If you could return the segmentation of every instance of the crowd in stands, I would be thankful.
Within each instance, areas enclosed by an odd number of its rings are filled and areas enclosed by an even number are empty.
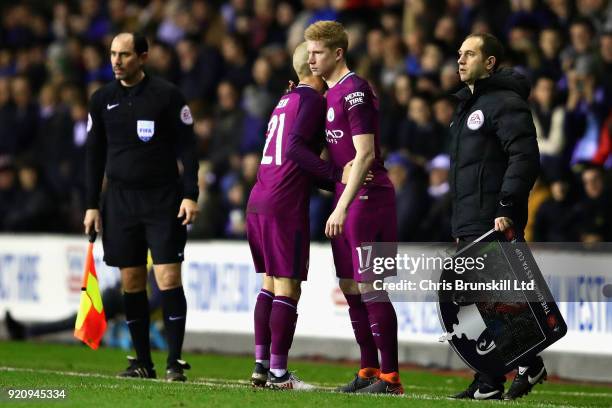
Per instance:
[[[612,159],[612,1],[600,0],[228,0],[114,0],[34,1],[2,2],[0,33],[0,232],[36,232],[81,233],[84,210],[84,166],[88,96],[113,77],[108,50],[114,34],[123,31],[143,31],[150,43],[147,72],[173,82],[182,90],[193,112],[199,161],[200,217],[189,231],[193,239],[242,239],[245,235],[245,206],[258,169],[269,115],[290,80],[295,80],[290,57],[306,26],[320,19],[333,19],[344,23],[349,35],[348,66],[371,82],[380,100],[380,137],[386,164],[397,194],[400,241],[450,241],[449,143],[448,131],[454,107],[453,94],[462,87],[457,74],[457,50],[467,33],[492,32],[506,45],[505,64],[527,75],[533,86],[530,102],[541,155],[542,172],[530,198],[530,219],[526,238],[538,241],[612,241],[612,209],[610,175]],[[313,190],[311,205],[311,238],[322,239],[325,221],[332,205],[330,193]]]

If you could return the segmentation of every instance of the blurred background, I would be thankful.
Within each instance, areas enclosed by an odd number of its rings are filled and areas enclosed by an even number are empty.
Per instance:
[[[289,59],[295,46],[303,40],[304,27],[319,19],[334,19],[344,23],[349,35],[348,66],[371,82],[380,99],[380,136],[387,167],[398,196],[398,221],[401,241],[450,241],[450,201],[448,185],[448,130],[454,103],[451,95],[460,88],[455,58],[463,37],[472,32],[492,32],[505,43],[507,54],[506,63],[531,78],[533,89],[530,101],[541,154],[542,174],[530,197],[530,221],[526,238],[538,241],[612,241],[612,206],[609,199],[612,113],[612,2],[601,0],[433,0],[253,0],[208,1],[200,0],[82,0],[66,1],[0,1],[0,232],[81,233],[84,210],[84,155],[88,98],[97,88],[113,79],[108,50],[115,32],[138,30],[146,34],[150,43],[147,71],[179,85],[193,112],[200,169],[199,179],[201,216],[189,231],[192,239],[243,239],[245,234],[245,205],[256,177],[268,116],[291,78],[295,80]],[[312,239],[321,239],[324,222],[332,204],[330,196],[313,190],[311,206]]]

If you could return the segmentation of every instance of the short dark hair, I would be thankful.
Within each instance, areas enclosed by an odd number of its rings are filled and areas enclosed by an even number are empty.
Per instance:
[[[133,39],[134,49],[137,55],[141,55],[143,53],[148,52],[148,42],[146,38],[142,33],[136,32],[132,32]]]
[[[504,48],[500,41],[494,35],[487,33],[474,33],[465,38],[480,38],[482,42],[481,50],[485,58],[487,58],[491,56],[495,57],[496,62],[495,63],[492,70],[494,72],[499,67],[500,63],[504,57]]]
[[[593,23],[589,18],[585,17],[576,17],[576,18],[572,20],[570,24],[570,28],[575,25],[581,25],[585,27],[589,32],[590,35],[592,36],[596,34],[596,29]]]

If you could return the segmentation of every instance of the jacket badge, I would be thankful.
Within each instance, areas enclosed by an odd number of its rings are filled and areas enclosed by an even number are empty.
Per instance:
[[[480,128],[484,123],[484,116],[482,111],[480,110],[476,110],[469,115],[467,122],[467,127],[472,130],[476,130]]]

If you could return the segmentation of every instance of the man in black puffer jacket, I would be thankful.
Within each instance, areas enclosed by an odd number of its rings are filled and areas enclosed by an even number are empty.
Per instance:
[[[529,193],[539,173],[539,154],[533,121],[527,101],[530,91],[530,84],[524,76],[508,68],[496,70],[503,53],[503,47],[495,37],[489,34],[473,34],[466,38],[459,51],[459,74],[466,87],[456,94],[459,101],[450,127],[451,137],[451,160],[450,183],[453,201],[452,232],[460,248],[493,228],[502,232],[512,227],[516,238],[522,239],[527,219],[527,206]],[[519,361],[518,372],[508,392],[503,394],[505,377],[493,377],[479,372],[469,388],[453,397],[472,399],[515,399],[526,395],[536,383],[541,382],[547,377],[541,357],[535,356]]]
[[[533,121],[527,101],[530,91],[529,81],[522,75],[509,68],[505,68],[491,74],[483,73],[486,77],[469,81],[475,69],[469,67],[470,54],[473,50],[466,50],[459,59],[459,71],[462,81],[468,85],[455,95],[460,99],[451,124],[451,191],[454,198],[452,228],[453,236],[459,238],[481,235],[492,228],[513,225],[516,233],[521,237],[527,220],[527,201],[529,193],[539,173],[539,154]],[[478,51],[478,44],[483,41],[480,36],[471,36],[464,42]],[[491,55],[482,62],[484,68],[496,59]]]

